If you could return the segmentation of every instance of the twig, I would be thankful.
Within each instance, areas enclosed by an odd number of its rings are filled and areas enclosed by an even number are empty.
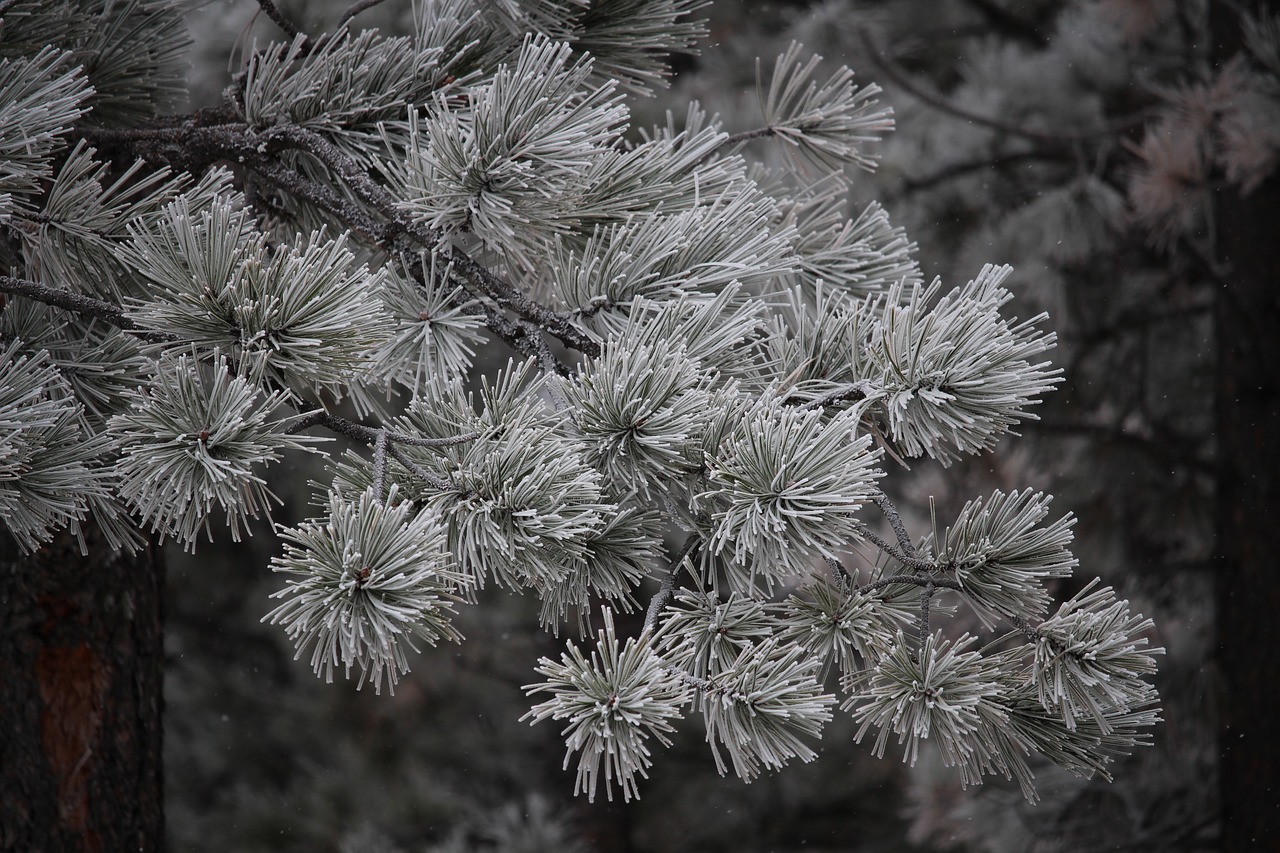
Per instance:
[[[1010,620],[1014,627],[1026,637],[1028,641],[1033,643],[1037,641],[1040,636],[1037,630],[1023,619],[1016,615],[1011,615]]]
[[[848,571],[839,560],[831,556],[825,556],[824,560],[831,569],[836,579],[845,591],[853,590],[853,578]]]
[[[861,380],[854,383],[836,389],[819,398],[800,405],[800,409],[821,409],[848,400],[865,399],[873,394],[874,388],[869,380]]]
[[[115,304],[63,289],[50,287],[30,280],[0,274],[0,291],[14,293],[48,305],[100,320],[147,341],[160,343],[178,341],[178,336],[144,329],[126,315],[124,309]]]
[[[681,549],[672,561],[668,574],[664,579],[660,588],[651,601],[646,612],[646,616],[643,628],[643,633],[648,633],[656,626],[657,618],[669,599],[674,589],[675,576],[680,565],[690,554],[702,539],[697,533],[688,535]]]
[[[938,588],[944,588],[959,591],[964,590],[959,582],[947,578],[927,577],[919,574],[911,575],[897,575],[875,581],[857,588],[857,592],[864,595],[892,585],[932,586]]]
[[[347,9],[339,19],[336,29],[340,29],[349,21],[361,12],[373,7],[381,4],[385,0],[360,0]]]
[[[360,208],[328,186],[309,179],[276,160],[256,160],[250,164],[251,170],[281,189],[339,217],[348,227],[367,240],[383,247],[389,247],[393,242],[393,229],[382,223],[377,222]]]
[[[860,529],[860,534],[883,552],[909,567],[917,570],[930,571],[935,571],[939,567],[932,562],[909,556],[893,545],[880,537],[864,525]]]
[[[354,440],[369,444],[375,444],[384,433],[389,443],[425,447],[437,447],[450,446],[473,440],[479,437],[481,433],[475,432],[442,438],[424,438],[390,432],[383,427],[374,427],[358,423],[320,409],[316,409],[301,414],[287,430],[285,434],[294,434],[315,426],[322,426]]]
[[[278,125],[256,133],[245,124],[197,125],[198,114],[191,114],[177,123],[168,118],[166,126],[125,131],[94,129],[81,132],[85,138],[117,144],[128,144],[144,158],[195,173],[221,159],[243,163],[284,188],[297,187],[304,197],[343,220],[349,227],[373,237],[385,249],[407,248],[389,245],[398,234],[436,253],[452,265],[458,281],[538,326],[570,347],[594,358],[600,354],[600,344],[574,325],[569,316],[557,312],[525,296],[519,289],[474,260],[466,252],[447,244],[441,232],[422,223],[400,210],[393,195],[322,134],[294,125]],[[270,166],[276,153],[292,149],[306,151],[328,168],[362,201],[387,220],[381,229],[335,193],[309,188],[301,177],[293,178]]]
[[[901,518],[895,506],[884,491],[877,488],[873,494],[873,501],[886,517],[894,531],[901,549],[906,556],[912,559],[918,559],[918,554]]]
[[[717,151],[723,148],[727,148],[753,139],[773,136],[777,134],[776,128],[771,125],[727,136],[716,148]]]
[[[455,271],[463,280],[504,308],[508,308],[560,339],[567,345],[594,357],[600,354],[599,344],[571,324],[568,318],[525,296],[513,285],[503,280],[461,250],[446,244],[441,232],[415,221],[398,208],[392,194],[374,181],[350,158],[323,136],[313,131],[292,125],[270,128],[262,134],[267,153],[277,146],[299,148],[313,155],[333,171],[362,200],[388,219],[393,228],[413,238],[425,248],[437,250],[444,261],[453,263]]]
[[[452,492],[457,490],[452,483],[427,471],[411,459],[399,448],[393,445],[389,447],[389,454],[399,463],[409,471],[421,479],[433,488],[442,492]]]
[[[386,460],[388,445],[388,434],[386,429],[379,429],[377,433],[374,449],[374,476],[373,487],[376,498],[381,502],[385,483],[386,467]]]
[[[527,321],[523,321],[518,324],[524,329],[525,338],[529,341],[538,358],[541,369],[546,373],[564,375],[568,375],[569,371],[568,366],[557,359],[551,351],[540,329]]]
[[[270,0],[257,0],[259,6],[267,15],[290,39],[296,38],[300,33],[298,27],[282,13],[280,9]]]
[[[924,649],[928,639],[930,627],[930,600],[934,592],[936,584],[930,577],[922,586],[919,596],[918,636],[920,651]]]

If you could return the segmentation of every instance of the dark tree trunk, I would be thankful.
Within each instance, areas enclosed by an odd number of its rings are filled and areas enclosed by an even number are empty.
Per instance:
[[[111,552],[94,528],[88,532],[89,556],[82,556],[75,538],[65,534],[32,556],[21,558],[12,540],[0,531],[0,850],[30,853],[69,851],[158,851],[163,847],[161,720],[163,562],[157,549],[149,548],[131,556]]]
[[[1280,727],[1275,705],[1275,689],[1280,680],[1277,624],[1280,620],[1280,571],[1276,565],[1274,525],[1280,517],[1280,409],[1277,385],[1280,375],[1275,342],[1280,334],[1277,276],[1280,271],[1280,241],[1275,230],[1280,222],[1280,181],[1273,179],[1247,198],[1225,198],[1220,206],[1221,250],[1230,272],[1217,300],[1218,375],[1217,442],[1219,463],[1217,505],[1217,564],[1219,650],[1225,696],[1220,768],[1225,850],[1251,850],[1280,836],[1280,798],[1276,792],[1276,745]]]
[[[1217,617],[1224,714],[1219,767],[1224,820],[1222,850],[1260,850],[1280,839],[1280,798],[1277,794],[1276,746],[1279,729],[1274,692],[1280,680],[1280,631],[1280,570],[1276,567],[1274,526],[1280,521],[1280,361],[1277,357],[1277,341],[1280,337],[1280,237],[1280,179],[1275,175],[1245,198],[1232,188],[1220,193],[1217,210],[1218,254],[1225,270],[1216,301],[1215,330],[1218,345],[1217,382]],[[1214,4],[1215,53],[1220,60],[1232,55],[1241,43],[1239,27],[1227,4]]]

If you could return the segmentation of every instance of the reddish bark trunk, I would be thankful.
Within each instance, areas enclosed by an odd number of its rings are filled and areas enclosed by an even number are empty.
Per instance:
[[[75,538],[65,534],[34,555],[22,558],[11,539],[0,532],[0,764],[0,849],[11,851],[155,851],[163,848],[161,724],[163,563],[154,547],[132,556],[113,553],[93,530],[89,531],[89,556],[82,556]]]

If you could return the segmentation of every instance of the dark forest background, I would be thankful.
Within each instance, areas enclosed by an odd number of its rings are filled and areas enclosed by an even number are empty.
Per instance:
[[[1082,780],[1045,766],[1036,776],[1045,801],[1033,807],[999,780],[969,791],[930,754],[908,768],[893,751],[878,761],[840,716],[825,731],[819,758],[747,784],[718,777],[695,723],[660,754],[636,804],[575,801],[557,728],[519,723],[537,657],[558,654],[562,641],[537,631],[537,602],[490,589],[458,618],[466,643],[425,652],[391,697],[316,680],[279,630],[259,623],[279,582],[265,569],[277,542],[272,536],[167,554],[165,764],[168,831],[172,850],[375,851],[1040,851],[1250,849],[1240,827],[1275,826],[1276,803],[1257,792],[1271,772],[1264,736],[1271,728],[1267,683],[1277,668],[1273,624],[1280,596],[1266,564],[1267,519],[1275,517],[1275,377],[1277,180],[1272,173],[1280,146],[1280,34],[1241,16],[1242,5],[1184,0],[887,0],[714,4],[700,56],[676,58],[672,89],[634,107],[640,125],[662,122],[696,98],[735,132],[760,125],[755,58],[768,67],[793,38],[881,87],[899,127],[878,149],[880,169],[860,178],[851,216],[874,198],[917,243],[925,274],[959,284],[988,262],[1013,264],[1018,317],[1048,310],[1061,342],[1052,357],[1067,379],[1020,438],[946,470],[925,464],[887,484],[918,530],[928,530],[931,504],[944,519],[972,495],[1030,485],[1056,494],[1055,510],[1075,512],[1079,571],[1063,597],[1098,575],[1158,625],[1153,644],[1168,648],[1158,679],[1166,710],[1152,746],[1115,767],[1116,781]],[[192,13],[201,59],[193,77],[194,108],[219,99],[232,47],[280,35],[252,3],[219,1]],[[290,2],[280,6],[312,33],[332,24],[345,4]],[[409,4],[389,1],[356,17],[358,26],[406,27]],[[276,475],[302,484],[317,473],[299,465]],[[277,514],[285,524],[311,513],[299,503]]]

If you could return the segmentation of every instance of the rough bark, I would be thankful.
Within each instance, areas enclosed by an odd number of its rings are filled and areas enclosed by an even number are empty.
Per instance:
[[[11,539],[0,534],[0,749],[0,850],[46,853],[57,851],[154,851],[162,849],[164,836],[161,750],[163,565],[158,549],[149,548],[131,556],[110,551],[95,529],[88,532],[89,556],[81,555],[78,542],[66,533],[34,555],[22,557]]]

